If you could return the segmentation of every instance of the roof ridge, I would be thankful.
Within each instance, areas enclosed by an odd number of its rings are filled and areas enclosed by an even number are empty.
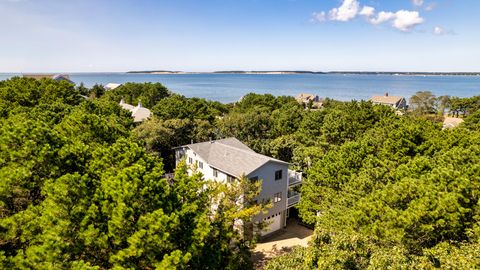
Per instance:
[[[243,173],[247,175],[268,163],[271,162],[283,164],[289,164],[288,162],[282,161],[256,152],[234,137],[229,138],[186,145],[183,147],[187,147],[191,149],[196,153],[209,165],[223,171],[238,177]]]
[[[246,175],[247,175],[252,172],[261,167],[271,160],[274,160],[272,159],[271,159],[267,156],[256,153],[256,152],[249,148],[252,151],[249,151],[232,146],[223,143],[219,143],[218,141],[213,141],[212,144],[214,144],[217,142],[217,144],[227,148],[247,154],[253,158],[258,158],[260,162],[261,160],[261,164],[257,165],[253,170],[242,172]],[[207,163],[211,164],[211,159],[210,155],[212,155],[211,151],[208,156],[208,158]],[[234,176],[240,177],[240,175],[236,175]],[[218,168],[221,169],[222,171],[222,168]]]
[[[219,143],[222,144],[224,146],[228,147],[232,149],[238,150],[245,153],[252,155],[255,155],[263,158],[269,160],[278,161],[287,163],[287,162],[276,159],[272,157],[255,152],[255,151],[247,146],[251,151],[248,151],[244,149],[239,148],[229,145],[223,143]],[[215,143],[215,142],[216,141],[212,142]],[[232,138],[234,138],[233,136]]]
[[[211,143],[215,143],[216,142],[223,145],[224,146],[228,147],[229,148],[235,149],[249,154],[253,154],[260,155],[260,156],[270,158],[270,157],[260,154],[254,151],[254,150],[247,146],[251,151],[247,151],[247,150],[236,147],[226,144],[222,143],[218,141],[214,141]]]

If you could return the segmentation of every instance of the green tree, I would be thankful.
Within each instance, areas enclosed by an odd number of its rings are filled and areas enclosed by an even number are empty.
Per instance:
[[[307,176],[302,187],[302,199],[299,206],[301,215],[306,222],[316,224],[314,244],[308,251],[313,256],[299,264],[324,269],[432,268],[463,264],[475,268],[478,262],[467,256],[458,256],[458,263],[443,255],[455,251],[458,246],[472,247],[478,242],[479,236],[477,208],[479,204],[478,192],[480,179],[475,171],[480,158],[478,143],[480,139],[478,132],[459,129],[442,131],[439,125],[414,117],[394,117],[382,120],[362,135],[328,151],[307,172]]]
[[[90,98],[96,99],[94,98],[99,98],[105,94],[106,90],[103,85],[96,84],[90,89],[89,94],[90,92]]]
[[[140,102],[147,108],[152,108],[161,100],[167,97],[171,94],[169,90],[160,83],[126,83],[118,87],[105,93],[105,98],[114,102],[119,102],[123,98],[125,102],[129,104],[136,105]]]
[[[463,126],[471,130],[480,131],[480,110],[468,116],[463,124]]]
[[[90,94],[90,89],[86,88],[83,82],[81,82],[76,88],[76,89],[79,93],[80,94],[84,96],[87,96],[87,98]]]
[[[218,117],[222,116],[228,110],[226,106],[217,102],[207,101],[205,99],[193,98],[187,98],[180,95],[174,94],[169,97],[159,101],[157,105],[152,108],[153,114],[160,118],[165,120],[170,119],[195,119],[206,120],[212,123]]]
[[[440,115],[444,115],[447,108],[449,108],[451,105],[451,100],[450,96],[446,95],[442,96],[439,96],[437,99],[437,106],[438,114]]]
[[[210,138],[214,138],[215,135],[213,126],[207,121],[203,120],[173,119],[163,120],[157,117],[154,117],[137,126],[132,132],[134,138],[145,143],[147,151],[163,158],[166,171],[171,171],[175,166],[175,160],[173,148],[179,146],[190,144],[192,141],[197,142],[206,141]]]
[[[417,93],[410,98],[409,102],[411,107],[415,113],[420,114],[424,114],[431,113],[435,112],[436,108],[436,98],[434,94],[432,92],[428,91],[418,91]]]
[[[214,192],[210,195],[214,206],[212,213],[212,223],[213,228],[206,240],[203,252],[205,255],[197,258],[198,265],[202,265],[205,269],[252,269],[251,250],[254,246],[259,236],[260,230],[264,228],[265,224],[254,220],[254,216],[266,210],[271,206],[270,202],[257,202],[255,198],[259,195],[261,188],[261,181],[252,181],[243,176],[241,178],[231,183],[226,183],[210,182],[209,185]]]
[[[14,78],[0,82],[0,117],[7,117],[11,114],[16,114],[23,111],[28,111],[39,105],[48,105],[58,103],[62,103],[67,105],[74,106],[80,103],[82,99],[71,83],[64,81],[57,81],[50,79],[46,79],[38,80],[26,78],[14,77]]]
[[[461,112],[464,117],[467,114],[472,114],[480,110],[480,95],[479,95],[468,98],[466,98],[452,97],[449,106],[450,111],[453,116],[457,116],[457,118]]]

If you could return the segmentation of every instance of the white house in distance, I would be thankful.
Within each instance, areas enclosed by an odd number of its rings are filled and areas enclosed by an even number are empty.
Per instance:
[[[135,106],[125,103],[124,99],[121,99],[120,103],[119,104],[122,108],[128,110],[132,113],[132,117],[134,118],[134,122],[141,122],[145,120],[151,116],[151,111],[143,106],[141,102],[139,102],[137,106]]]
[[[405,98],[400,96],[391,96],[387,93],[386,92],[384,96],[372,96],[371,100],[373,104],[380,105],[385,105],[393,108],[396,110],[406,109],[407,108],[407,104]]]
[[[115,83],[109,83],[104,86],[104,87],[107,91],[109,90],[113,90],[121,86],[123,84]]]
[[[289,163],[263,155],[257,153],[235,138],[227,138],[223,139],[185,145],[175,148],[175,153],[177,165],[181,160],[185,159],[187,165],[196,165],[197,172],[203,173],[203,179],[208,180],[224,182],[234,181],[244,175],[249,179],[254,180],[262,180],[262,186],[261,191],[257,198],[257,201],[270,200],[273,205],[266,214],[260,214],[255,217],[253,221],[264,221],[270,225],[261,232],[262,236],[270,234],[281,229],[286,226],[286,221],[289,213],[289,209],[298,203],[300,199],[300,194],[295,192],[292,188],[302,183],[302,173],[289,170]],[[189,168],[189,174],[193,173],[192,168]]]

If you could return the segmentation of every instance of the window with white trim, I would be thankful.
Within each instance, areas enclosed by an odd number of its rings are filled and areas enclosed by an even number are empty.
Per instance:
[[[275,194],[274,195],[274,200],[273,198],[274,203],[278,203],[278,202],[282,201],[282,193],[280,192]]]

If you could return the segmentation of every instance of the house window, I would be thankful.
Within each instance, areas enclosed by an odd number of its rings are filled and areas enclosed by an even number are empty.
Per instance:
[[[203,162],[199,162],[199,168],[202,169],[203,169]]]
[[[213,170],[213,175],[214,177],[218,177],[218,170],[214,169]]]
[[[229,183],[233,183],[235,179],[233,176],[229,175],[227,175],[227,182]]]
[[[281,201],[282,199],[282,193],[280,192],[275,194],[274,195],[274,203],[277,203]]]
[[[193,161],[191,157],[188,158],[188,163],[191,164],[193,163]]]
[[[282,179],[282,170],[277,170],[279,171],[275,171],[275,180],[279,180]]]
[[[259,180],[258,176],[253,176],[255,177],[251,177],[249,180],[253,182],[255,182]]]

